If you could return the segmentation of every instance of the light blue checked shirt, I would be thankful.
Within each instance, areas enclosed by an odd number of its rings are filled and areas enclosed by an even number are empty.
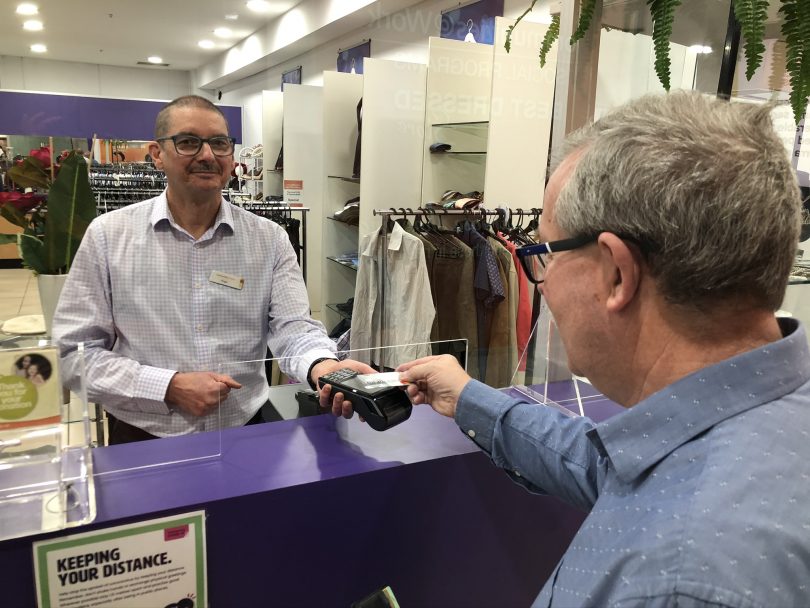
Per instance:
[[[197,241],[172,220],[165,194],[98,217],[90,224],[65,284],[54,319],[54,338],[60,349],[63,381],[77,391],[81,367],[77,344],[85,342],[89,400],[102,405],[120,419],[158,436],[176,435],[244,424],[266,402],[267,386],[263,361],[267,345],[280,361],[282,371],[303,382],[310,365],[317,358],[334,356],[335,346],[320,323],[310,318],[307,292],[289,239],[281,226],[223,201],[213,226]],[[212,371],[231,375],[244,386],[232,391],[216,413],[200,418],[170,407],[163,401],[169,382],[176,371]],[[234,289],[208,280],[214,270],[244,279],[243,289]]]
[[[805,607],[810,605],[810,355],[804,329],[794,319],[782,320],[783,339],[701,370],[665,388],[633,407],[596,426],[586,418],[568,418],[553,408],[522,403],[474,381],[464,388],[455,420],[516,481],[530,490],[554,495],[590,513],[534,604],[538,606],[663,607]]]

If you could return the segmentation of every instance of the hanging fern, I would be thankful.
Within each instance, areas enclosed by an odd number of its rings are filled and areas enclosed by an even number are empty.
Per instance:
[[[790,101],[795,121],[799,122],[806,109],[810,95],[810,4],[805,0],[782,0],[782,5],[779,10],[783,15],[784,20],[782,28],[782,32],[786,43],[786,65],[790,78],[791,88]]]
[[[532,0],[531,4],[517,19],[514,24],[508,27],[505,40],[504,47],[507,53],[509,53],[511,49],[511,39],[513,31],[515,28],[523,19],[528,13],[532,11],[537,1],[538,0]]]
[[[555,41],[559,38],[560,28],[560,14],[556,14],[552,16],[552,21],[543,39],[539,55],[540,59],[541,68],[545,66],[547,55]]]
[[[596,0],[583,0],[581,7],[580,14],[576,31],[572,35],[570,41],[572,45],[579,40],[583,38],[586,32],[589,28],[592,20],[596,2]]]
[[[762,58],[765,48],[763,43],[769,0],[734,0],[733,4],[735,15],[741,27],[742,34],[745,39],[746,77],[749,81],[762,62]]]
[[[671,35],[675,9],[681,4],[681,0],[647,0],[653,20],[653,40],[655,55],[655,71],[666,92],[670,90],[670,59],[669,55]]]

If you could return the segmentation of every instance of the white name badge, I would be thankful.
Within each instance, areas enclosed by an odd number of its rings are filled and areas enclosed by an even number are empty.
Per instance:
[[[231,288],[241,290],[244,286],[244,278],[217,271],[212,271],[209,277],[210,282]]]

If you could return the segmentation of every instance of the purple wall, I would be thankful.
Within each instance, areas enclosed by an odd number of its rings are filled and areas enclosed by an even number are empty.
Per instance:
[[[156,115],[166,102],[160,102],[32,93],[0,92],[0,133],[15,135],[35,135],[61,137],[78,137],[89,138],[94,135],[106,139],[152,140]],[[228,120],[231,136],[242,142],[242,108],[233,106],[219,106]]]

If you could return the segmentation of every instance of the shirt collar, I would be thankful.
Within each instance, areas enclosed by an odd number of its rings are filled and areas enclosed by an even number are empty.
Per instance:
[[[175,222],[170,212],[166,195],[166,189],[162,193],[155,198],[150,220],[152,227],[155,228],[161,223],[165,223],[174,227],[179,230],[181,229]],[[234,227],[233,211],[230,204],[222,197],[220,206],[213,226],[210,230],[210,234],[214,234],[220,225],[226,225],[233,233]]]
[[[676,449],[717,424],[742,412],[775,400],[795,390],[810,379],[810,353],[804,327],[794,319],[778,319],[784,337],[777,341],[738,355],[698,371],[666,387],[630,408],[591,429],[587,435],[602,454],[609,457],[618,477],[625,482],[630,482]]]
[[[402,242],[405,231],[398,223],[394,222],[393,230],[387,237],[387,249],[390,251],[399,251],[401,247]],[[365,249],[363,250],[362,255],[366,257],[377,257],[377,252],[378,242],[381,236],[379,232],[375,232],[370,239]]]

